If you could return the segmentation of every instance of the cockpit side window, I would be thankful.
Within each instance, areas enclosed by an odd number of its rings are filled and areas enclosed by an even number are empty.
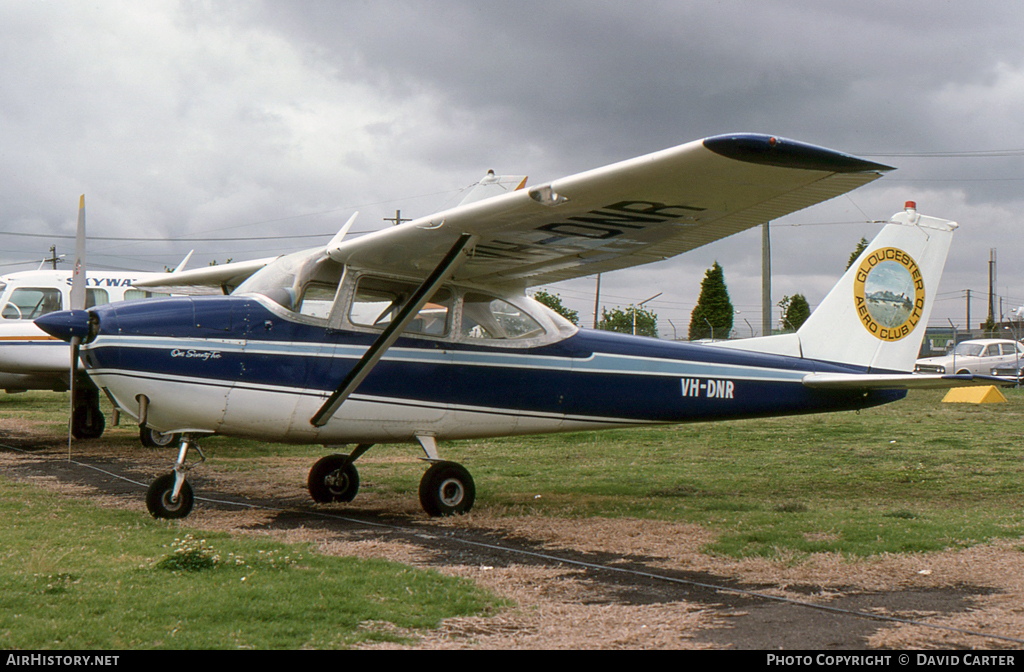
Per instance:
[[[310,317],[327,319],[331,311],[337,290],[336,286],[324,283],[310,282],[302,289],[302,295],[298,301],[297,312]]]
[[[9,301],[0,312],[0,316],[4,319],[34,319],[51,312],[62,310],[62,299],[60,291],[55,288],[35,288],[21,287],[14,290]]]
[[[365,276],[359,279],[349,311],[349,320],[356,325],[383,329],[395,319],[401,308],[416,289],[416,285],[410,283],[389,279],[370,276]],[[436,292],[404,331],[418,334],[441,337],[447,334],[452,303],[452,292],[445,287]]]
[[[533,338],[545,333],[543,327],[529,315],[519,308],[506,301],[486,294],[469,292],[464,296],[460,334],[465,339],[498,340],[512,340]]]

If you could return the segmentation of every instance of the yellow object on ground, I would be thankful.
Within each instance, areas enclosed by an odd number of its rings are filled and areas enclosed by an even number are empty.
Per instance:
[[[943,403],[999,403],[1008,401],[1002,393],[996,386],[990,385],[988,386],[964,387],[950,389],[942,400]]]

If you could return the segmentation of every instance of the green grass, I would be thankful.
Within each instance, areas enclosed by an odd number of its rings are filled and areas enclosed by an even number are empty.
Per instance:
[[[441,454],[470,468],[477,485],[476,510],[507,516],[534,515],[573,517],[599,516],[645,518],[699,523],[719,533],[708,552],[728,555],[786,557],[825,550],[859,556],[898,552],[926,552],[1024,536],[1024,448],[1020,442],[1024,419],[1024,390],[1006,390],[1008,404],[941,404],[944,391],[914,391],[904,401],[860,412],[582,433],[443,443]],[[358,463],[364,490],[414,504],[422,467],[412,446],[377,446]],[[257,468],[251,457],[305,456],[311,463],[326,450],[317,446],[277,446],[217,437],[203,442],[209,459],[204,468],[240,471]],[[136,441],[131,429],[116,429],[108,434],[115,441]],[[63,422],[62,405],[50,402],[52,416]]]
[[[265,540],[195,532],[133,512],[102,509],[0,478],[0,637],[0,649],[277,648],[339,648],[375,640],[402,641],[395,629],[435,628],[444,617],[487,613],[498,605],[493,597],[468,582],[390,562],[321,556],[303,545],[284,545]]]

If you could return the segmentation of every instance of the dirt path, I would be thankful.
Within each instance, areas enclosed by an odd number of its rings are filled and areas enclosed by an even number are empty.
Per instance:
[[[802,561],[732,560],[707,556],[699,550],[714,534],[696,525],[637,520],[510,518],[479,512],[452,520],[430,520],[410,503],[367,500],[348,506],[314,506],[304,491],[306,463],[276,460],[256,493],[250,479],[204,469],[193,479],[199,501],[183,527],[272,536],[285,541],[313,543],[324,553],[386,558],[473,579],[516,605],[494,617],[450,619],[439,630],[415,633],[418,648],[701,648],[826,650],[876,648],[1021,648],[1024,641],[1024,546],[1020,542],[988,545],[955,552],[921,555],[896,555],[853,561],[825,553]],[[71,463],[63,439],[0,420],[0,474],[96,501],[99,505],[144,511],[145,483],[168,468],[168,454],[133,448],[113,458],[101,441],[77,445]],[[246,502],[268,508],[242,508],[222,501]],[[876,621],[863,614],[899,619]],[[967,633],[999,635],[999,640]]]

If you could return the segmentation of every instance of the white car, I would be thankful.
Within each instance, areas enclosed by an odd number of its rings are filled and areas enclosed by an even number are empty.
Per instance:
[[[997,339],[979,339],[964,341],[958,344],[951,353],[943,356],[918,359],[915,368],[916,373],[935,373],[976,374],[991,375],[992,370],[1000,366],[1024,363],[1024,344],[1013,340]]]

